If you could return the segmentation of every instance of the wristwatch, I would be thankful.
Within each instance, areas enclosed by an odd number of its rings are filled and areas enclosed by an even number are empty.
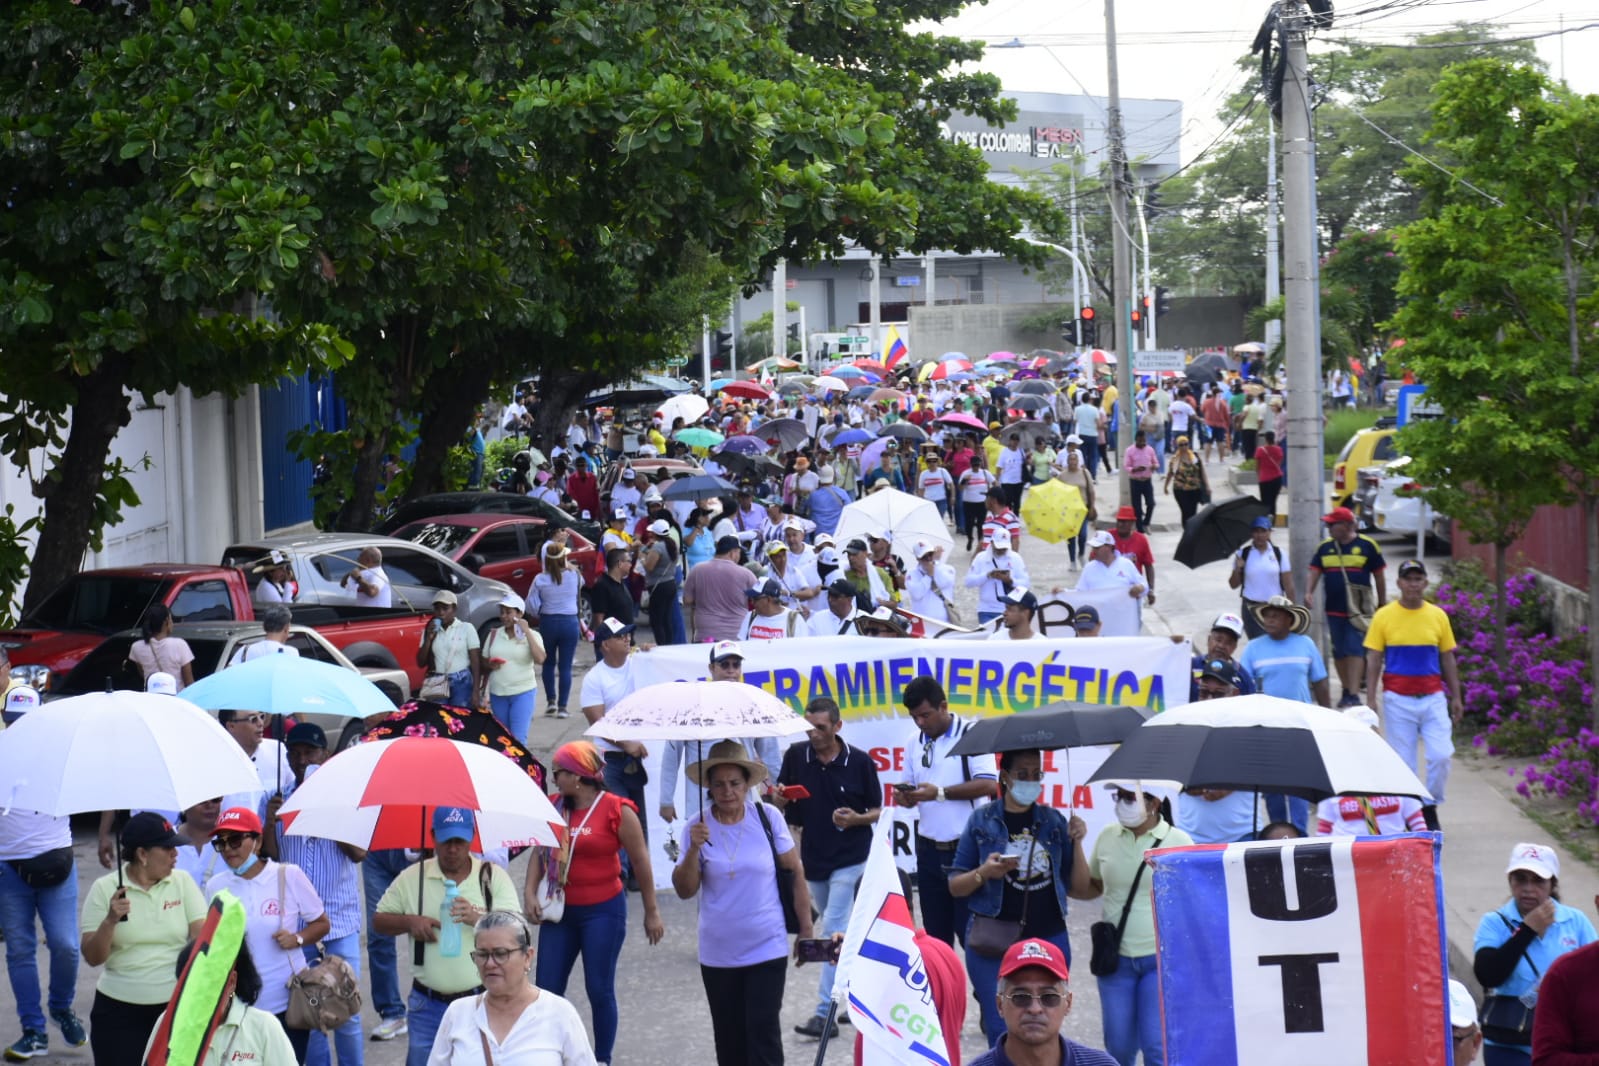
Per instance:
[[[302,947],[304,946],[304,941],[302,935],[296,932],[295,937],[297,946]]]
[[[938,786],[936,790],[936,800],[940,801],[944,801],[946,798],[945,788],[942,786]]]

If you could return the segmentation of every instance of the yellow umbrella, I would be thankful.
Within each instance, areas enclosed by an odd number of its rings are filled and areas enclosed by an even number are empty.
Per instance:
[[[1022,504],[1020,515],[1029,535],[1050,543],[1060,543],[1076,535],[1087,516],[1087,508],[1077,487],[1052,479],[1028,488]]]

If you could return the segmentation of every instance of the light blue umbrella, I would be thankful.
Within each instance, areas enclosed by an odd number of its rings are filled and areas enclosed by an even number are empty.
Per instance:
[[[381,689],[357,672],[344,667],[288,654],[266,655],[212,674],[183,689],[182,699],[211,712],[227,709],[256,711],[273,715],[291,716],[311,714],[334,715],[363,718],[371,715],[392,713],[395,707]]]
[[[831,439],[831,444],[835,446],[868,443],[876,439],[873,435],[860,428],[848,428],[837,433]]]
[[[968,359],[964,352],[950,351],[944,353],[938,357],[938,361],[942,362],[959,359]]]
[[[881,380],[877,377],[860,368],[845,364],[830,371],[831,376],[846,380],[859,379]]]

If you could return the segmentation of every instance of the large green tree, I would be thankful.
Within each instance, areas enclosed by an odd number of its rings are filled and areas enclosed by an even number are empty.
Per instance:
[[[1425,217],[1399,230],[1398,243],[1404,266],[1394,327],[1406,338],[1406,359],[1461,437],[1480,442],[1479,450],[1455,450],[1442,431],[1412,434],[1421,461],[1456,490],[1474,491],[1488,507],[1497,489],[1506,492],[1507,540],[1526,509],[1534,503],[1575,501],[1585,512],[1589,589],[1599,589],[1599,374],[1594,354],[1599,306],[1593,279],[1599,262],[1599,97],[1577,95],[1555,85],[1535,69],[1479,59],[1447,71],[1438,84],[1432,141],[1455,161],[1448,175],[1418,161],[1407,176],[1423,192]],[[1599,677],[1599,596],[1590,596],[1590,659]],[[1437,492],[1440,504],[1470,506]],[[1509,490],[1519,476],[1525,488]]]

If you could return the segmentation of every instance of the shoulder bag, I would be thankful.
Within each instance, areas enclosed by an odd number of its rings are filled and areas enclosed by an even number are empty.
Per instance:
[[[1023,891],[1022,915],[1019,921],[1011,921],[983,915],[973,914],[966,936],[966,946],[975,953],[986,958],[1002,958],[1007,950],[1024,937],[1031,891]],[[1033,834],[1028,850],[1027,869],[1030,874],[1039,831],[1035,814]],[[1003,883],[1001,890],[1003,900]]]
[[[1479,1018],[1483,1036],[1497,1043],[1528,1048],[1533,1042],[1534,1007],[1527,1005],[1520,996],[1505,995],[1495,992],[1485,996]],[[1535,978],[1541,976],[1535,963],[1524,954],[1523,958],[1531,969]],[[1514,935],[1515,927],[1500,913],[1500,918]]]
[[[1092,950],[1089,971],[1096,976],[1108,976],[1116,973],[1119,967],[1119,948],[1136,894],[1140,884],[1147,861],[1140,855],[1139,865],[1117,923],[1102,921],[1094,923],[1090,928]],[[1157,838],[1149,851],[1161,846],[1164,838]]]
[[[362,1003],[359,982],[348,962],[340,957],[328,954],[318,945],[319,959],[314,963],[292,974],[289,981],[289,1000],[285,1017],[285,1027],[289,1029],[333,1031],[360,1014]],[[278,889],[280,930],[286,930],[286,870],[281,861],[278,865]]]
[[[578,835],[607,795],[601,792],[574,831],[571,827],[569,818],[567,840],[561,848],[545,849],[546,869],[535,890],[536,900],[541,910],[541,922],[559,923],[564,916],[564,888],[568,878],[573,853]]]
[[[1376,609],[1376,590],[1368,585],[1358,585],[1350,581],[1348,567],[1341,564],[1339,568],[1344,578],[1349,623],[1358,631],[1367,632]]]
[[[795,898],[794,871],[783,866],[780,862],[775,846],[775,837],[765,811],[766,804],[757,801],[755,806],[769,845],[774,864],[778,897],[783,913],[786,933],[795,934],[800,931]]]

